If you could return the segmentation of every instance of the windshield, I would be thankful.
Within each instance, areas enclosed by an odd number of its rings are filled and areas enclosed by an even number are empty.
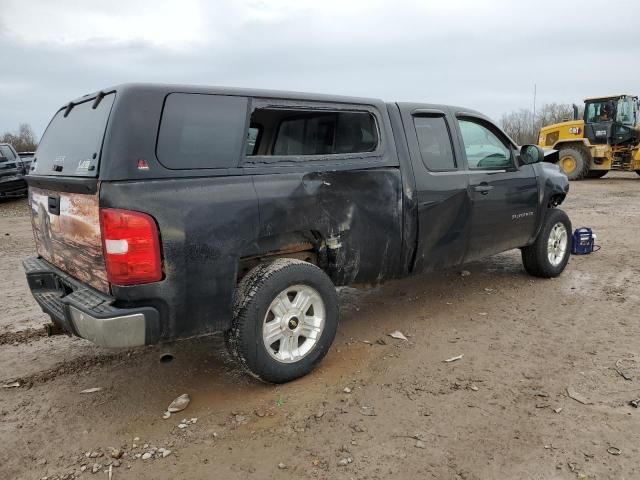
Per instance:
[[[629,97],[623,97],[618,102],[618,106],[616,116],[616,122],[623,124],[623,125],[634,126],[636,122],[636,109],[637,103],[636,99]]]
[[[625,125],[631,126],[635,125],[636,119],[636,99],[631,97],[622,97],[618,99],[605,99],[587,103],[585,113],[585,123],[592,123],[605,122],[614,120],[618,123]]]
[[[94,99],[75,105],[65,118],[65,107],[57,112],[44,134],[35,153],[35,167],[32,173],[38,175],[52,175],[93,177],[97,176],[102,143],[108,119],[115,97],[115,92],[105,96],[94,109]]]
[[[16,158],[11,148],[5,145],[0,145],[0,157],[6,158],[7,160],[12,161],[16,160]]]

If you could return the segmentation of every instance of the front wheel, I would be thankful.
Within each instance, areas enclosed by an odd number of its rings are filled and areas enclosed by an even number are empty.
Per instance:
[[[565,212],[556,208],[548,210],[542,227],[535,242],[530,246],[522,248],[522,259],[525,270],[531,275],[544,278],[556,277],[562,273],[568,262],[572,245],[572,226],[570,220]]]
[[[234,316],[231,329],[226,333],[227,347],[239,363],[250,373],[264,381],[274,383],[284,383],[309,373],[327,353],[336,333],[339,315],[338,300],[333,283],[321,269],[309,263],[294,259],[283,258],[256,267],[247,274],[238,285],[234,299]]]
[[[579,180],[585,177],[589,170],[590,156],[588,150],[581,146],[577,145],[572,145],[560,149],[559,154],[559,159],[558,164],[563,172],[566,174],[569,180]]]

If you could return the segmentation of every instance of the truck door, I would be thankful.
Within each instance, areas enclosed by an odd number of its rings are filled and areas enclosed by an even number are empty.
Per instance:
[[[408,143],[415,180],[418,212],[418,237],[413,271],[417,272],[443,268],[462,263],[466,247],[466,238],[471,207],[467,189],[468,179],[460,157],[459,147],[453,141],[455,130],[451,123],[453,119],[448,117],[444,111],[428,109],[416,109],[412,110],[403,108],[402,117]]]
[[[511,249],[527,245],[534,233],[537,219],[538,203],[538,185],[533,165],[518,165],[516,147],[499,129],[485,119],[465,114],[458,116],[457,124],[469,174],[469,194],[472,204],[472,208],[469,238],[465,261],[470,261]]]

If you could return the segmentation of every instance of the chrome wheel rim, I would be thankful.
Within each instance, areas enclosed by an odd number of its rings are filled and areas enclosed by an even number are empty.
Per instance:
[[[566,228],[563,223],[558,222],[552,227],[548,241],[548,259],[552,266],[558,266],[563,260],[567,250],[568,242],[568,233]]]
[[[280,292],[271,303],[265,315],[262,330],[264,346],[271,357],[280,363],[293,363],[299,361],[310,353],[319,341],[325,325],[325,305],[318,291],[311,287],[304,285],[294,285]]]

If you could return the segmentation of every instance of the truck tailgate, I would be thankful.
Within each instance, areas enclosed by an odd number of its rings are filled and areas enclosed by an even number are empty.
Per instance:
[[[98,194],[85,194],[61,192],[31,187],[28,192],[32,217],[32,225],[38,254],[57,267],[81,281],[105,293],[110,292],[103,255],[99,217]]]

